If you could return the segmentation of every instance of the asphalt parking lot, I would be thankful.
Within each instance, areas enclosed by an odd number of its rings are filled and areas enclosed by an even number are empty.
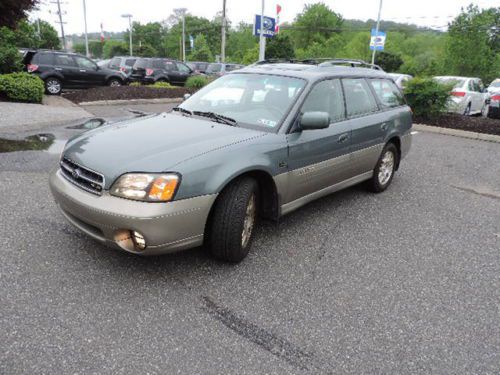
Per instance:
[[[0,374],[319,374],[328,373],[383,374],[393,373],[492,374],[500,370],[500,144],[426,133],[415,134],[413,147],[391,186],[384,194],[374,195],[357,186],[315,202],[283,218],[279,223],[264,222],[260,224],[251,255],[237,266],[215,262],[201,249],[154,258],[141,258],[102,247],[67,224],[52,201],[47,182],[49,172],[57,163],[58,154],[44,151],[31,151],[0,154],[0,213],[1,229],[0,296]]]

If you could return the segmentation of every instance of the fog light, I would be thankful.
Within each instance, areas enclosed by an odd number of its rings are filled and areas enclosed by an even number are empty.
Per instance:
[[[139,250],[144,250],[146,247],[146,242],[144,236],[140,233],[136,231],[131,231],[132,239],[133,237],[134,246]]]

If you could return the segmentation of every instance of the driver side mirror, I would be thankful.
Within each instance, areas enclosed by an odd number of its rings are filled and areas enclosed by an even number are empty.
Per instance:
[[[300,119],[299,123],[302,130],[306,130],[323,129],[328,128],[330,124],[330,117],[327,112],[313,111],[303,113]]]
[[[187,93],[183,95],[183,99],[186,100],[190,98],[191,96],[191,94],[189,93]]]

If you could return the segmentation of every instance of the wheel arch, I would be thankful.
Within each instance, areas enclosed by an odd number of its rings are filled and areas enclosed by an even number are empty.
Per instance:
[[[386,145],[390,143],[394,144],[396,148],[398,153],[397,158],[396,167],[396,171],[397,169],[398,171],[402,153],[401,148],[401,140],[399,136],[395,135],[394,135],[390,137],[386,143]]]

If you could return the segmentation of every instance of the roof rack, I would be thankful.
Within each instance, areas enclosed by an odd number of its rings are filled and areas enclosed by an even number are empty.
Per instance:
[[[366,62],[362,60],[353,59],[331,58],[311,58],[307,59],[269,59],[260,61],[256,63],[256,65],[261,65],[277,63],[305,64],[316,65],[320,67],[324,67],[340,65],[340,66],[361,67],[366,67],[378,70],[383,71],[381,67],[375,64],[371,64]]]

